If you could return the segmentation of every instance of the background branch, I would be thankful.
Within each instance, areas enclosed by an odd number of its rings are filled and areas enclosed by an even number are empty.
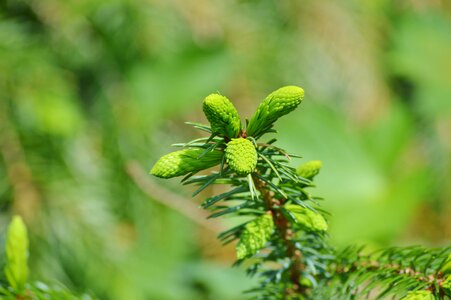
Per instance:
[[[201,209],[195,204],[189,200],[155,183],[136,161],[129,161],[126,166],[126,171],[139,189],[155,201],[174,210],[183,215],[195,223],[207,229],[216,233],[223,231],[225,227],[218,221],[214,219],[207,219],[209,214]]]
[[[3,158],[6,169],[7,176],[13,191],[14,199],[12,206],[14,213],[21,215],[28,224],[32,224],[37,212],[39,212],[39,206],[40,196],[38,191],[33,182],[32,176],[32,172],[26,161],[25,153],[18,135],[12,122],[9,117],[8,107],[3,99],[0,103],[0,153]]]

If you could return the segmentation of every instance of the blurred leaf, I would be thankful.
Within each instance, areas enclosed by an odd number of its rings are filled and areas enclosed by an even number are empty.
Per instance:
[[[414,97],[417,102],[419,112],[427,116],[434,117],[442,117],[449,116],[451,112],[451,103],[448,98],[451,93],[451,61],[448,56],[451,51],[451,21],[439,12],[423,12],[425,13],[415,15],[411,14],[400,20],[400,24],[393,36],[393,48],[388,54],[389,60],[395,73],[404,76],[413,81],[418,88]]]
[[[9,283],[14,289],[21,290],[24,288],[28,275],[28,267],[27,263],[28,257],[28,241],[27,230],[21,217],[16,215],[13,218],[8,228],[6,247],[6,252],[7,260],[5,269],[5,273]]]

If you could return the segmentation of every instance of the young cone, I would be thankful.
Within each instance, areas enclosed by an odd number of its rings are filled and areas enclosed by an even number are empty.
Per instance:
[[[28,268],[27,264],[28,254],[28,240],[27,229],[20,216],[14,216],[8,228],[6,247],[6,254],[7,260],[5,268],[5,274],[10,285],[15,289],[22,289],[27,280],[28,274]]]
[[[150,172],[153,175],[162,178],[170,178],[185,175],[192,172],[197,172],[214,166],[220,163],[223,156],[223,152],[215,150],[207,153],[199,159],[199,156],[206,150],[202,149],[184,149],[167,154],[161,157],[154,165]]]
[[[240,240],[236,247],[237,259],[243,259],[251,256],[255,254],[264,247],[274,230],[274,223],[271,215],[265,214],[246,224],[244,231],[241,233]]]
[[[229,99],[224,96],[217,94],[211,94],[205,98],[203,104],[203,110],[207,118],[211,125],[212,132],[220,136],[225,136],[229,138],[237,137],[241,129],[241,122],[237,111]]]
[[[274,122],[281,117],[291,112],[302,102],[304,95],[304,91],[302,88],[295,86],[285,86],[273,92],[269,95],[266,98],[259,106],[250,121],[247,130],[247,135],[255,137],[259,137],[270,129],[272,128]]]
[[[326,221],[322,215],[311,210],[300,206],[295,204],[288,204],[284,206],[293,214],[296,219],[297,223],[306,230],[311,231],[327,231],[328,226]]]
[[[227,145],[225,152],[227,162],[232,170],[241,175],[245,175],[251,173],[255,169],[257,162],[257,153],[253,143],[245,138],[239,138],[235,139],[232,139]]]
[[[313,160],[315,161],[309,161],[301,165],[297,170],[298,175],[304,178],[311,180],[317,175],[318,175],[320,170],[322,166],[322,162],[318,160]]]

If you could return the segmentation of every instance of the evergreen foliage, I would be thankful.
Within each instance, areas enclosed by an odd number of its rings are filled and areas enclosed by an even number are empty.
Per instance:
[[[399,247],[384,249],[371,253],[367,253],[361,248],[351,247],[336,254],[335,262],[330,265],[330,278],[323,281],[318,289],[318,297],[332,297],[338,299],[349,299],[351,294],[355,300],[371,296],[375,299],[385,299],[391,297],[398,299],[445,299],[451,295],[445,284],[447,271],[446,265],[451,248],[433,249],[417,246],[400,248]]]
[[[351,247],[343,251],[336,250],[329,246],[327,238],[327,214],[320,207],[318,199],[309,192],[321,167],[321,161],[310,161],[296,169],[289,165],[291,158],[297,156],[275,146],[276,138],[261,144],[258,139],[266,133],[275,132],[273,126],[278,119],[296,109],[303,99],[304,93],[302,87],[288,86],[274,91],[260,105],[246,128],[238,131],[238,116],[232,104],[225,97],[215,94],[208,96],[204,102],[204,111],[211,126],[195,123],[187,123],[212,135],[208,137],[176,145],[202,155],[188,157],[191,165],[218,165],[220,169],[209,174],[194,175],[203,168],[184,168],[183,172],[171,171],[174,165],[180,165],[179,156],[171,154],[163,156],[152,169],[151,174],[162,177],[172,177],[186,175],[181,182],[199,186],[194,196],[213,184],[226,184],[232,188],[227,192],[208,197],[201,206],[211,212],[210,218],[237,216],[244,216],[251,220],[220,233],[219,238],[224,244],[236,241],[237,265],[246,264],[248,275],[258,275],[261,280],[259,286],[249,291],[255,299],[361,299],[365,297],[379,299],[390,297],[397,299],[444,299],[449,296],[450,248],[428,249],[421,247],[391,248],[368,254],[361,248]],[[217,160],[207,160],[212,152]]]

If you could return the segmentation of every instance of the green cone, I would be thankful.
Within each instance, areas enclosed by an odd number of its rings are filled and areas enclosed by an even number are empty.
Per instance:
[[[198,158],[204,151],[204,149],[184,149],[167,154],[161,157],[154,165],[150,172],[153,175],[162,178],[170,178],[185,175],[192,172],[197,172],[214,166],[222,162],[223,152],[215,150],[207,153],[202,158]]]
[[[426,290],[423,290],[419,291],[412,291],[407,293],[407,295],[401,300],[434,300],[435,298],[432,293],[431,291]]]
[[[300,166],[297,170],[298,175],[304,178],[311,180],[318,174],[322,166],[322,162],[318,160],[313,160],[315,161],[310,161],[305,163]]]
[[[247,133],[249,136],[258,137],[269,130],[273,125],[276,120],[294,110],[302,102],[304,95],[304,91],[302,88],[295,86],[285,86],[273,92],[269,95],[266,98],[259,106],[248,124]]]
[[[220,136],[226,136],[230,138],[237,137],[241,129],[241,122],[237,111],[233,104],[226,97],[219,94],[211,94],[205,98],[203,104],[203,110],[207,118],[211,125],[212,132]]]
[[[327,222],[322,215],[311,210],[295,204],[288,204],[284,206],[287,209],[295,216],[297,223],[305,229],[311,231],[326,231],[328,228]]]
[[[22,289],[27,281],[28,273],[27,258],[28,260],[28,240],[27,229],[20,216],[14,216],[8,228],[6,247],[6,254],[7,260],[5,270],[5,274],[10,285],[15,289]]]
[[[253,143],[245,138],[237,138],[231,140],[227,145],[225,152],[227,162],[232,170],[241,175],[245,175],[251,173],[255,169],[257,162],[257,153]]]
[[[264,247],[274,230],[274,223],[271,215],[265,214],[246,224],[244,231],[241,233],[240,240],[236,247],[237,259],[243,259],[251,256],[255,254]]]

